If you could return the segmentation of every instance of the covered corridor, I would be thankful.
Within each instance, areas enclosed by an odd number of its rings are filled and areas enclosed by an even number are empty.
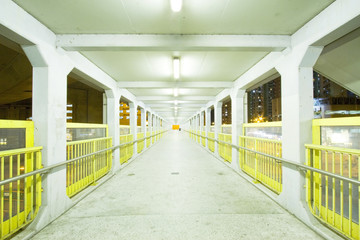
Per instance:
[[[41,238],[148,239],[239,239],[313,239],[319,236],[328,239],[360,240],[360,0],[124,0],[0,0],[0,240]]]
[[[202,147],[191,140],[186,132],[170,131],[160,141],[105,183],[78,204],[33,237],[33,239],[139,239],[151,240],[156,239],[228,239],[323,239],[288,212],[282,208],[230,168],[210,154]]]

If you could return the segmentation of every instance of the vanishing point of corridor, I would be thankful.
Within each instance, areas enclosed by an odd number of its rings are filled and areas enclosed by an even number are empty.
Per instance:
[[[182,240],[191,239],[321,239],[318,235],[278,205],[232,170],[208,153],[200,146],[193,142],[185,132],[170,131],[156,144],[92,193],[82,201],[36,235],[33,239],[128,239],[177,239]]]

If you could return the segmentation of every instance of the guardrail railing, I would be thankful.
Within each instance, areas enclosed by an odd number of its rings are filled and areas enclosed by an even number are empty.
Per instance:
[[[120,164],[122,164],[128,161],[133,155],[133,144],[131,144],[133,141],[133,136],[132,134],[129,134],[125,135],[120,135],[120,144],[122,145],[120,148]]]
[[[146,141],[146,147],[149,147],[151,143],[151,138],[147,138]],[[150,137],[151,133],[150,132],[146,132],[146,137]]]
[[[144,148],[144,140],[146,139],[139,141],[137,144],[137,151],[138,153],[142,152],[142,151]],[[137,133],[137,139],[141,139],[144,138],[144,134],[142,131],[141,133]]]
[[[272,157],[268,157],[255,153],[260,152],[276,157],[282,157],[282,142],[278,140],[275,140],[259,138],[243,136],[239,136],[239,145],[244,149],[239,149],[240,167],[243,171],[255,179],[259,181],[273,191],[278,194],[282,191],[282,163]],[[245,148],[255,150],[256,152],[244,150]]]
[[[219,154],[225,161],[232,162],[232,149],[231,145],[224,143],[232,143],[232,135],[230,134],[226,134],[220,133],[219,132],[218,137],[220,141],[218,150],[219,152]]]
[[[103,154],[116,149],[129,145],[132,145],[136,142],[142,141],[149,138],[154,137],[160,133],[146,137],[115,146],[103,149],[55,164],[46,167],[42,167],[41,162],[41,151],[42,147],[36,147],[4,151],[0,151],[0,162],[1,166],[0,175],[0,207],[0,237],[5,239],[28,224],[34,219],[41,205],[41,179],[40,175],[48,173],[49,171],[59,169],[59,167],[79,162],[79,160],[84,159]],[[5,166],[7,159],[12,159],[13,163],[13,166],[8,175],[5,175]],[[18,164],[21,166],[22,160],[22,156],[28,161],[24,161],[24,168],[20,167],[20,172],[14,172],[14,164]],[[21,186],[24,186],[23,194],[21,192]],[[20,159],[20,163],[17,163],[18,159]]]
[[[314,216],[348,237],[355,239],[359,239],[360,235],[359,220],[359,211],[360,199],[359,197],[360,187],[352,183],[336,178],[316,172],[307,172],[307,201],[310,209]],[[355,180],[360,180],[359,171],[360,173],[360,166],[359,162],[360,150],[334,147],[329,147],[320,145],[306,144],[307,165],[312,167]]]
[[[41,204],[41,178],[39,174],[35,174],[23,178],[19,178],[14,181],[4,183],[0,185],[0,238],[2,239],[6,238],[31,222],[35,217]],[[42,147],[30,147],[32,148],[27,148],[3,151],[0,152],[0,181],[2,182],[8,179],[20,176],[25,173],[28,173],[41,168],[41,153]]]
[[[215,152],[215,141],[213,140],[215,137],[215,133],[213,132],[208,132],[208,139],[207,137],[208,143],[208,147],[210,151]]]
[[[241,151],[245,151],[254,155],[261,156],[276,161],[283,166],[290,165],[300,171],[305,171],[307,184],[306,198],[310,209],[314,216],[336,231],[352,239],[359,239],[360,235],[360,229],[359,225],[360,219],[360,201],[359,197],[360,193],[360,179],[359,175],[360,169],[359,158],[360,154],[360,150],[332,147],[328,147],[320,145],[306,144],[306,165],[285,159],[274,154],[265,153],[251,148],[236,145],[212,138],[206,137],[209,141],[213,141],[219,144],[226,144]]]
[[[82,158],[76,161],[67,164],[66,185],[66,191],[68,196],[71,197],[78,193],[84,189],[89,185],[95,182],[107,173],[108,173],[111,168],[112,162],[112,151],[108,150],[108,151],[100,153],[96,155],[91,156]],[[107,137],[105,138],[101,138],[79,141],[67,142],[67,160],[76,158],[96,152],[100,150],[107,149],[112,146],[112,138]]]
[[[205,148],[206,144],[205,131],[202,131],[201,134],[201,143]]]

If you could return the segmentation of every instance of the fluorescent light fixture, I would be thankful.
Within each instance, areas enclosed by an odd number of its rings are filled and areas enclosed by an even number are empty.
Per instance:
[[[174,58],[173,61],[173,69],[174,79],[179,79],[180,75],[180,59],[178,58]]]
[[[178,95],[178,90],[179,89],[175,88],[174,87],[173,92],[174,97],[177,97]]]
[[[177,12],[181,11],[182,5],[182,0],[170,0],[170,2],[171,8],[173,12]]]

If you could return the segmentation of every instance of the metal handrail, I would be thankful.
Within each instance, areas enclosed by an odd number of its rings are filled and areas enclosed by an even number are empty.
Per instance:
[[[238,150],[241,149],[256,153],[257,154],[272,158],[279,161],[279,162],[289,164],[295,166],[300,169],[307,170],[325,175],[331,177],[350,183],[360,186],[360,181],[346,177],[336,174],[328,172],[299,163],[289,160],[283,158],[277,157],[267,154],[260,152],[247,148],[235,145],[231,143],[226,142],[205,136],[202,136],[209,140],[228,145],[230,145]],[[195,133],[184,130],[185,131],[196,135],[200,135]]]
[[[0,186],[8,184],[12,182],[20,180],[24,178],[29,177],[34,175],[46,173],[53,169],[73,162],[81,159],[105,152],[110,150],[114,150],[121,147],[137,142],[142,141],[145,139],[153,137],[158,135],[164,132],[167,132],[168,130],[161,132],[139,139],[137,139],[133,141],[121,144],[105,149],[100,150],[96,152],[88,154],[68,160],[55,164],[36,170],[23,174],[1,181],[0,182]],[[40,147],[35,147],[38,148],[42,148]]]

